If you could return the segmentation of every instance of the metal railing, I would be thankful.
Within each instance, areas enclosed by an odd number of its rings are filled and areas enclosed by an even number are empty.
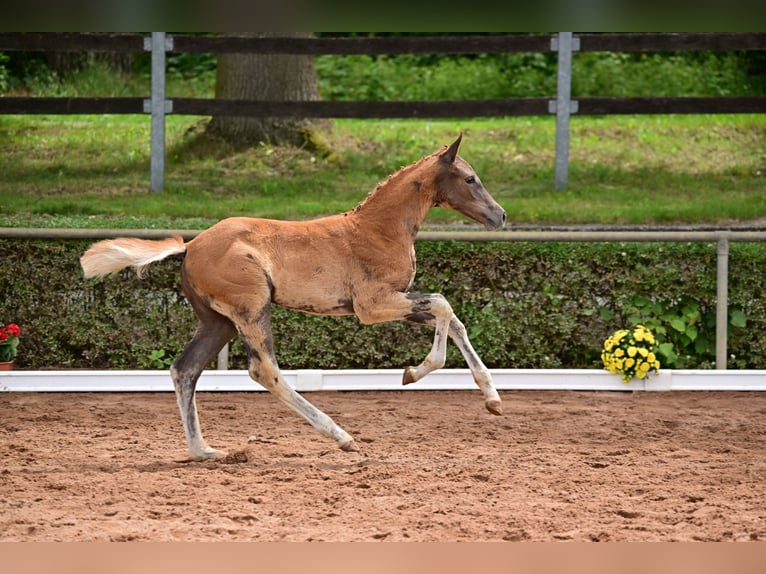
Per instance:
[[[717,247],[716,282],[716,369],[725,370],[727,366],[729,246],[731,242],[766,242],[766,231],[720,229],[701,231],[675,230],[647,231],[503,231],[498,232],[476,231],[420,231],[415,241],[528,242],[698,242],[715,243]],[[33,239],[89,239],[94,240],[128,236],[149,239],[156,239],[179,235],[188,240],[199,234],[200,230],[115,229],[0,228],[0,238]],[[218,369],[228,369],[228,344],[218,356]]]

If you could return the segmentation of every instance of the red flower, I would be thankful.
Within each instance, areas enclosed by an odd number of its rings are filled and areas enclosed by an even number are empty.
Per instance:
[[[13,323],[6,325],[5,329],[9,335],[17,337],[20,336],[21,331],[18,325]]]
[[[4,330],[0,328],[0,342],[5,341],[9,336]]]

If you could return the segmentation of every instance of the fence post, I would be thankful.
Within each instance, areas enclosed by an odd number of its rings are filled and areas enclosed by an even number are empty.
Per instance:
[[[556,113],[555,172],[554,185],[557,190],[566,189],[568,182],[569,134],[570,114],[578,111],[577,101],[571,101],[572,52],[579,50],[579,38],[573,38],[573,32],[559,32],[556,37],[551,38],[551,51],[558,51],[557,78],[557,99],[549,101],[549,113]]]
[[[229,366],[229,343],[227,343],[219,352],[217,356],[217,361],[216,370],[228,370]]]
[[[161,192],[164,186],[165,158],[165,114],[172,113],[172,102],[166,100],[166,51],[173,50],[172,37],[168,38],[165,32],[152,32],[151,37],[144,38],[144,49],[151,52],[151,100],[144,100],[144,113],[151,113],[151,179],[150,188],[152,192]]]
[[[716,323],[716,369],[721,370],[727,369],[728,303],[728,272],[729,240],[727,236],[721,236],[717,242],[717,280]]]

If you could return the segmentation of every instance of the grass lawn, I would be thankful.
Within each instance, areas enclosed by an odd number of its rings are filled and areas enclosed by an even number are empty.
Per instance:
[[[454,140],[460,129],[465,133],[460,154],[473,165],[492,194],[508,210],[510,224],[664,224],[687,223],[723,224],[766,218],[766,115],[573,117],[571,131],[569,189],[561,192],[553,188],[554,136],[555,126],[553,117],[450,120],[336,120],[334,130],[326,135],[331,151],[328,155],[264,145],[241,151],[204,136],[204,117],[169,116],[167,127],[166,187],[162,193],[149,193],[149,118],[145,116],[0,116],[0,226],[29,227],[69,227],[202,228],[232,214],[297,220],[352,209],[375,185],[397,169]],[[427,224],[436,225],[465,221],[463,217],[438,208],[430,213]]]

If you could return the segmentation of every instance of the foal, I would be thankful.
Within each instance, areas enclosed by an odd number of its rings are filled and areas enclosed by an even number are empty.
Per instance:
[[[492,414],[502,415],[501,401],[488,371],[467,338],[466,330],[442,294],[409,293],[416,267],[414,240],[428,211],[435,205],[453,209],[477,221],[490,230],[503,228],[507,215],[485,189],[472,167],[457,154],[462,134],[450,145],[400,170],[378,186],[358,206],[348,212],[309,221],[283,221],[238,217],[223,219],[185,244],[181,236],[157,241],[128,238],[101,241],[91,246],[80,259],[85,277],[101,277],[132,266],[139,274],[149,263],[186,253],[181,268],[182,289],[200,321],[195,335],[170,369],[192,460],[203,460],[224,455],[206,444],[201,433],[195,401],[195,387],[200,374],[221,349],[238,332],[248,351],[249,375],[326,436],[335,440],[344,451],[357,451],[354,439],[331,419],[292,389],[281,376],[274,351],[270,320],[272,304],[316,315],[356,315],[363,324],[400,320],[429,325],[436,329],[432,348],[420,366],[405,368],[402,384],[411,384],[444,365],[448,336],[457,344],[484,396],[486,407]]]

